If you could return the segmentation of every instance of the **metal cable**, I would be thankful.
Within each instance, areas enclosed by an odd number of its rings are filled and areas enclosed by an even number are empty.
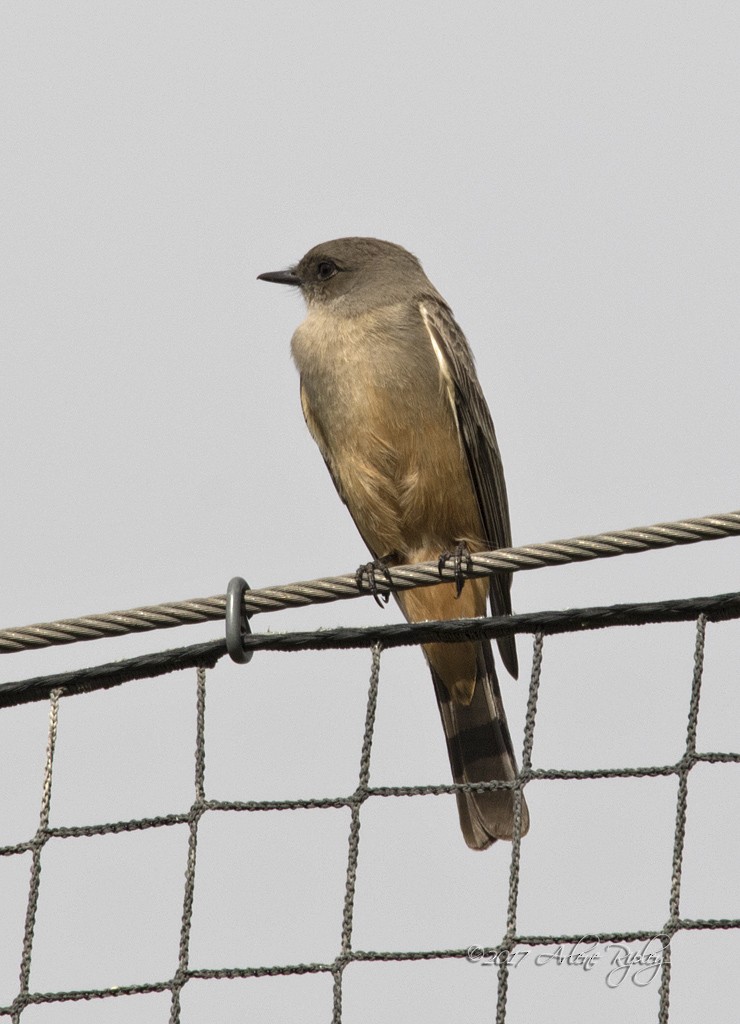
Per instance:
[[[523,788],[532,776],[532,754],[537,708],[541,678],[544,636],[537,632],[534,636],[532,665],[525,723],[522,763],[514,794],[514,822],[509,879],[506,932],[504,940],[500,945],[502,955],[498,954],[498,984],[496,1024],[505,1024],[509,974],[509,956],[517,944],[516,930],[521,860],[521,835]]]
[[[671,972],[671,942],[679,926],[679,909],[686,827],[689,773],[696,763],[696,738],[704,659],[704,653],[707,618],[700,614],[697,624],[691,694],[689,707],[685,753],[678,773],[679,777],[669,909],[669,917],[662,934],[663,948],[658,1020],[660,1024],[669,1024],[669,999]]]
[[[54,690],[51,694],[49,713],[49,724],[39,825],[37,832],[28,845],[32,852],[32,862],[21,958],[19,992],[10,1010],[13,1024],[19,1024],[21,1014],[30,1001],[29,986],[33,943],[40,888],[41,856],[43,848],[49,838],[49,824],[54,757],[58,730],[58,718],[61,690]]]
[[[352,956],[352,936],[357,869],[359,856],[360,808],[370,793],[368,788],[372,742],[376,715],[382,645],[378,643],[373,646],[371,671],[361,756],[358,788],[349,801],[351,808],[351,821],[349,838],[341,937],[341,950],[332,966],[333,986],[332,1024],[342,1024],[342,978],[344,969]]]
[[[195,793],[194,802],[188,815],[189,831],[188,851],[182,914],[178,966],[171,988],[170,1024],[180,1024],[181,1016],[181,991],[189,976],[190,940],[194,898],[198,827],[205,808],[205,726],[206,670],[202,667],[197,668],[197,713],[195,767]]]
[[[475,554],[462,574],[467,578],[485,577],[501,571],[516,572],[705,541],[740,535],[740,511],[619,531]],[[222,619],[225,615],[226,594],[187,600],[0,630],[0,653],[9,653]],[[243,602],[246,615],[358,597],[369,592],[359,589],[356,572],[344,575],[248,591]],[[456,579],[456,568],[451,565],[440,568],[435,561],[391,568],[376,575],[377,594],[385,594]]]

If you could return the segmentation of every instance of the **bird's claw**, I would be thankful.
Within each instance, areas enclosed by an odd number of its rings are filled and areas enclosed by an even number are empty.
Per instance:
[[[465,578],[463,574],[463,563],[465,563],[465,568],[468,572],[473,568],[472,557],[468,546],[463,540],[456,545],[454,552],[446,551],[441,554],[438,560],[438,572],[442,575],[449,560],[454,560],[454,568],[456,592],[456,597],[459,598],[465,582]]]
[[[381,608],[388,604],[390,597],[390,593],[379,593],[376,576],[378,572],[382,573],[388,586],[392,588],[393,582],[388,567],[382,559],[375,560],[361,565],[356,571],[355,578],[358,589],[361,593],[366,589],[371,593],[375,601]]]

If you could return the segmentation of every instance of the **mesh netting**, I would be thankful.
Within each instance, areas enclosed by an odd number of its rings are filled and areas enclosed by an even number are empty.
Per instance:
[[[595,944],[653,942],[658,945],[654,963],[660,978],[658,1021],[668,1022],[671,985],[671,942],[678,931],[740,929],[740,919],[695,919],[681,915],[681,880],[687,824],[687,795],[691,771],[700,763],[740,763],[740,753],[697,751],[696,744],[707,621],[740,617],[740,595],[606,609],[587,609],[506,619],[506,630],[533,634],[533,654],[520,774],[515,783],[375,787],[368,785],[383,646],[416,643],[431,636],[442,642],[496,635],[503,627],[501,620],[399,626],[251,637],[247,642],[255,649],[367,646],[371,651],[370,680],[357,788],[346,796],[289,800],[227,801],[207,799],[205,784],[206,738],[205,728],[207,669],[224,653],[221,641],[74,673],[6,685],[3,704],[50,697],[50,715],[39,829],[28,841],[0,848],[0,857],[31,855],[32,861],[20,960],[20,984],[12,1004],[0,1008],[0,1015],[19,1022],[26,1008],[36,1004],[128,997],[149,993],[171,993],[170,1022],[180,1022],[182,988],[192,979],[225,979],[326,973],[333,978],[333,1004],[326,1012],[336,1024],[342,1020],[343,975],[351,963],[461,960],[484,961],[497,968],[496,1022],[506,1021],[509,977],[520,950],[583,943],[585,936],[569,934],[523,935],[517,927],[520,880],[522,790],[546,780],[673,777],[678,780],[671,875],[666,880],[667,918],[657,933],[636,920],[634,930],[591,934],[587,940]],[[362,813],[368,801],[502,787],[515,789],[515,816],[505,920],[490,922],[492,933],[501,936],[493,947],[384,950],[357,950],[352,941]],[[206,969],[191,961],[190,948],[199,830],[204,816],[225,811],[243,813],[338,808],[349,808],[350,818],[343,912],[333,960],[323,962],[241,966]],[[94,989],[48,992],[34,991],[31,982],[35,929],[46,843],[53,838],[72,839],[176,826],[187,825],[189,837],[176,972],[173,976],[136,984]],[[532,756],[547,634],[632,623],[693,620],[695,624],[694,656],[682,758],[674,764],[586,770],[548,769],[536,766]],[[197,664],[197,719],[193,802],[188,812],[74,827],[49,827],[52,783],[61,697],[69,694],[180,669],[186,663]]]

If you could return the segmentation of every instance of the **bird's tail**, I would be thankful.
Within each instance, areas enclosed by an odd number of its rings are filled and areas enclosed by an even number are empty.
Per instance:
[[[476,684],[470,704],[464,704],[453,699],[438,673],[430,666],[447,743],[454,783],[472,783],[498,780],[513,781],[517,773],[516,762],[496,674],[490,641],[476,642]],[[486,849],[497,839],[512,839],[514,823],[514,789],[500,789],[480,792],[461,792],[456,793],[462,833],[469,847],[479,850]],[[522,815],[521,836],[527,833],[529,826],[528,810],[522,794]]]

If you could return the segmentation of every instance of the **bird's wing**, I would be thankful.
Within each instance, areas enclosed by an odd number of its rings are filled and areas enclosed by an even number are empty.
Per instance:
[[[492,549],[510,547],[512,542],[507,496],[503,468],[492,419],[475,371],[472,354],[464,335],[448,307],[435,296],[424,296],[420,302],[419,309],[440,366],[440,370],[452,407],[476,496],[486,541]],[[493,613],[499,615],[511,614],[511,574],[497,574],[490,578],[490,597]],[[511,674],[516,677],[518,668],[514,636],[499,639],[498,644],[504,663]]]

